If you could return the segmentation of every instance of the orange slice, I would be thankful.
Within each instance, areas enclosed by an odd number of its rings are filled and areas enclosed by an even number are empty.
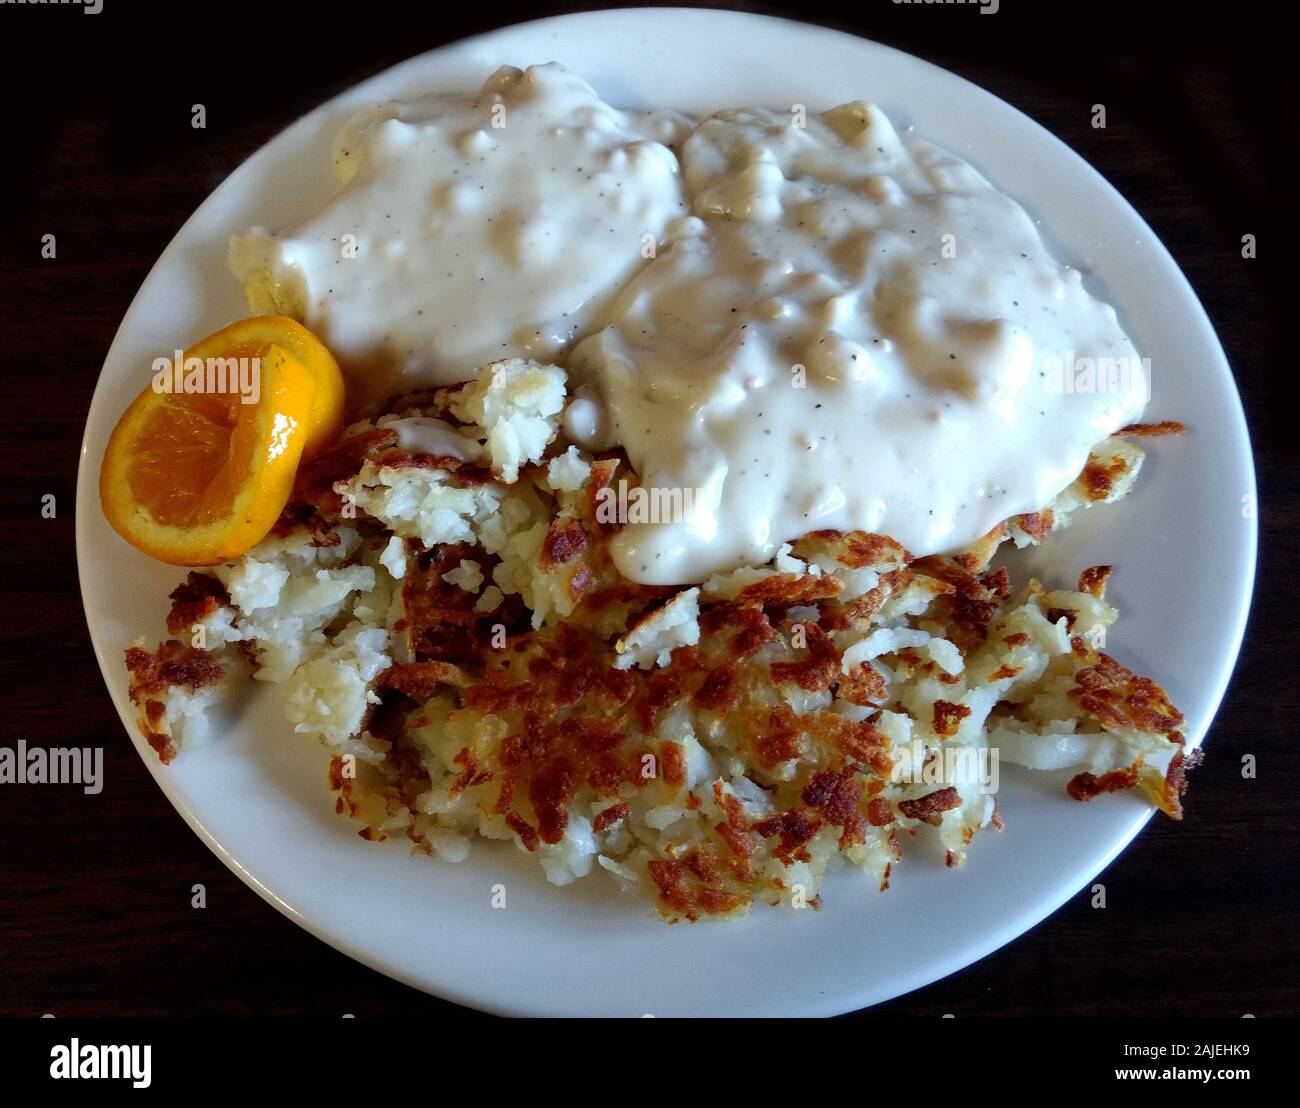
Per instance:
[[[106,518],[124,539],[148,555],[173,565],[216,565],[242,555],[269,533],[289,499],[300,460],[313,454],[337,435],[343,416],[343,381],[337,365],[325,347],[302,325],[286,317],[264,316],[241,321],[212,334],[187,350],[179,373],[170,368],[158,373],[125,412],[112,433],[100,471],[100,497]]]

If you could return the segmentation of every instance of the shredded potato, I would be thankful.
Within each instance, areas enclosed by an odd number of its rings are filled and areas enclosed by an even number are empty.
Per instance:
[[[201,737],[204,714],[241,672],[287,685],[289,722],[333,751],[331,786],[366,838],[404,837],[420,852],[460,862],[476,836],[510,841],[534,857],[558,885],[600,870],[648,896],[667,919],[739,916],[756,903],[817,906],[823,874],[836,859],[863,870],[883,890],[912,835],[935,837],[950,866],[960,866],[975,834],[1003,826],[995,795],[998,763],[1071,773],[1067,793],[1079,800],[1134,787],[1175,819],[1189,767],[1181,716],[1154,682],[1132,673],[1100,649],[1117,612],[1105,601],[1108,567],[1087,569],[1074,590],[1012,584],[991,562],[1001,543],[1037,544],[1086,507],[1125,495],[1143,457],[1128,436],[1100,443],[1077,481],[1042,511],[1008,521],[967,552],[916,559],[886,536],[815,531],[783,547],[768,566],[744,567],[689,588],[648,587],[621,578],[607,551],[616,527],[597,518],[599,491],[635,477],[619,455],[590,456],[559,434],[562,370],[514,362],[484,384],[409,399],[395,411],[451,421],[485,445],[485,464],[405,452],[383,420],[357,425],[307,469],[276,533],[236,563],[190,577],[174,594],[168,641],[152,653],[138,645],[126,653],[143,730],[164,761]]]

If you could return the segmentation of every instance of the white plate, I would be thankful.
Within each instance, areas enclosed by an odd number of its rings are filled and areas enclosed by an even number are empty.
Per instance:
[[[1153,443],[1137,491],[1117,509],[1093,511],[1032,559],[1048,580],[1069,583],[1084,565],[1114,563],[1113,596],[1123,615],[1109,645],[1121,660],[1164,683],[1200,741],[1224,691],[1243,632],[1254,570],[1253,473],[1247,433],[1231,374],[1209,322],[1184,277],[1145,223],[1108,184],[1069,149],[1015,109],[951,74],[888,48],[829,30],[763,17],[706,10],[641,9],[579,14],[513,27],[429,53],[380,75],[304,117],[247,161],[200,207],[164,252],[133,302],[108,355],[88,417],[78,487],[77,544],[87,621],[107,684],[142,756],[172,805],[230,868],[286,916],[347,954],[413,986],[483,1009],[520,1014],[832,1014],[865,1006],[922,986],[975,961],[1027,930],[1083,887],[1138,833],[1150,811],[1133,795],[1110,796],[1082,806],[1064,797],[1062,778],[1004,773],[1002,807],[1008,829],[979,835],[964,871],[949,871],[913,844],[883,896],[857,871],[838,871],[827,881],[821,912],[792,913],[759,907],[742,923],[666,926],[599,872],[567,889],[553,888],[508,844],[480,844],[459,867],[410,856],[400,844],[369,845],[331,808],[322,750],[289,732],[270,689],[249,699],[223,737],[163,768],[133,728],[121,652],[141,632],[155,638],[178,572],[153,563],[121,542],[100,517],[96,476],[108,432],[146,379],[151,360],[247,312],[225,265],[226,236],[255,223],[282,225],[312,209],[329,191],[328,142],[340,123],[359,104],[431,90],[474,90],[495,65],[559,60],[583,76],[614,104],[706,110],[739,105],[828,107],[854,97],[875,100],[897,121],[963,155],[1042,220],[1057,252],[1089,273],[1153,364],[1154,400],[1148,417],[1184,420],[1194,434]],[[506,909],[490,906],[496,884],[507,887]]]

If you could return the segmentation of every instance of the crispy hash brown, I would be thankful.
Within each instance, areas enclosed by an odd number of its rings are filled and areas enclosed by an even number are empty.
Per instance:
[[[741,568],[689,588],[643,587],[620,577],[607,550],[615,529],[598,511],[602,490],[636,479],[620,453],[591,456],[561,439],[565,376],[557,368],[510,361],[466,388],[407,398],[390,415],[354,427],[306,468],[277,532],[236,563],[191,576],[174,592],[168,640],[152,653],[137,645],[126,656],[144,734],[165,762],[202,735],[204,713],[242,671],[285,686],[287,719],[332,749],[329,784],[366,839],[406,838],[417,851],[459,862],[475,836],[513,841],[561,885],[601,867],[626,887],[645,891],[668,920],[739,915],[755,902],[817,907],[824,871],[838,856],[885,889],[909,839],[930,837],[949,866],[960,866],[976,832],[1003,824],[994,795],[998,763],[1065,773],[1067,794],[1079,800],[1134,787],[1174,819],[1196,751],[1186,751],[1182,717],[1155,682],[1132,673],[1101,649],[1116,612],[1105,602],[1108,566],[1086,569],[1074,589],[1049,591],[1032,579],[1019,589],[991,561],[1001,543],[1037,544],[1090,504],[1122,498],[1141,466],[1136,427],[1097,446],[1078,480],[1043,510],[1009,520],[966,553],[916,559],[886,536],[819,531],[784,546],[768,566]],[[446,454],[403,448],[401,425],[438,419]]]

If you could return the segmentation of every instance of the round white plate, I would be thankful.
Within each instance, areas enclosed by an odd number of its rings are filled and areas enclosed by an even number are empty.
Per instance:
[[[1062,778],[1003,772],[1001,804],[1008,828],[978,836],[965,869],[951,872],[914,842],[884,895],[858,871],[835,871],[825,885],[823,910],[796,913],[759,907],[741,923],[667,926],[600,872],[565,889],[555,888],[510,844],[482,844],[458,867],[411,856],[401,844],[368,845],[331,807],[323,752],[284,725],[275,690],[261,689],[238,706],[224,735],[164,768],[135,732],[121,653],[139,633],[156,639],[178,571],[153,563],[118,540],[98,511],[96,476],[109,430],[148,377],[151,360],[247,313],[225,263],[226,237],[253,224],[284,225],[312,210],[329,191],[328,143],[342,121],[361,104],[428,91],[472,91],[495,66],[559,60],[587,79],[613,104],[707,110],[744,105],[821,109],[857,97],[876,101],[894,120],[963,155],[1042,220],[1059,255],[1083,268],[1152,361],[1155,396],[1148,417],[1184,420],[1193,434],[1154,442],[1136,492],[1115,509],[1092,511],[1030,560],[1049,582],[1071,583],[1082,566],[1114,564],[1113,597],[1123,613],[1109,647],[1123,662],[1163,682],[1201,740],[1224,691],[1243,632],[1254,570],[1253,474],[1247,432],[1229,368],[1203,310],[1171,257],[1119,194],[1063,144],[1007,104],[951,74],[902,53],[842,33],[764,17],[706,10],[639,9],[579,14],[513,27],[431,52],[383,73],[304,117],[247,161],[207,199],[164,252],[133,302],[108,355],[87,420],[78,486],[77,545],[87,623],[108,687],[141,755],[170,802],[228,866],[282,913],[345,953],[412,986],[482,1009],[516,1014],[833,1014],[879,1002],[948,975],[1020,935],[1092,880],[1144,825],[1150,810],[1132,794],[1078,804],[1065,797]],[[498,885],[505,887],[506,908],[491,906]]]

